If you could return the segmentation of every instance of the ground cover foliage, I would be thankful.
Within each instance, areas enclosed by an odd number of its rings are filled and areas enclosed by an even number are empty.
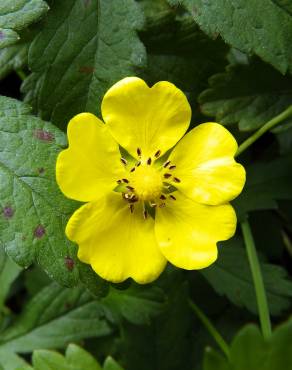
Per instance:
[[[122,284],[111,284],[98,277],[90,267],[77,260],[77,247],[65,237],[64,229],[69,217],[80,203],[66,199],[57,186],[55,178],[55,164],[58,153],[67,146],[66,125],[73,115],[85,111],[100,115],[100,103],[105,92],[112,84],[126,76],[140,76],[150,85],[161,80],[173,82],[187,95],[193,111],[191,128],[202,122],[216,121],[226,126],[240,143],[292,105],[292,6],[288,0],[49,0],[2,0],[0,6],[0,311],[0,370],[28,369],[43,370],[259,370],[292,370],[292,322],[290,318],[292,299],[292,119],[289,115],[237,157],[247,170],[247,182],[243,192],[233,203],[238,217],[238,230],[234,238],[219,245],[219,259],[213,266],[199,271],[181,271],[170,265],[156,282],[143,286],[128,281]],[[248,219],[254,238],[261,268],[273,329],[272,335],[268,339],[262,335],[259,322],[259,312],[253,279],[240,224]],[[227,343],[227,350],[209,328],[203,318],[208,318]]]

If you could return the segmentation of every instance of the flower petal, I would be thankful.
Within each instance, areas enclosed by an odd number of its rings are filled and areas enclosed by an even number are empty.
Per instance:
[[[111,136],[103,123],[91,113],[80,113],[70,120],[67,131],[69,143],[69,148],[61,152],[58,157],[56,167],[56,174],[57,182],[63,193],[70,198],[81,201],[89,201],[94,200],[111,190],[117,185],[117,180],[125,176],[125,171],[120,161],[120,154],[118,145]]]
[[[184,94],[171,83],[163,81],[157,83],[150,89],[142,79],[134,77],[128,77],[118,82],[108,90],[103,99],[102,106],[102,112],[103,118],[117,142],[129,152],[133,156],[137,159],[137,148],[142,149],[142,156],[146,158],[153,156],[159,149],[162,154],[175,145],[178,140],[183,136],[189,125],[191,117],[191,108]]]
[[[179,142],[170,155],[169,159],[173,165],[177,166],[173,175],[182,181],[174,185],[187,196],[200,203],[212,205],[223,204],[235,198],[242,191],[245,181],[245,171],[242,165],[234,161],[234,156],[238,147],[236,141],[229,131],[225,129],[222,125],[215,123],[205,123],[198,126],[192,130]]]
[[[175,192],[176,201],[169,201],[164,208],[158,208],[156,212],[155,228],[155,232],[158,243],[162,252],[168,261],[178,267],[190,270],[205,268],[214,262],[217,258],[217,251],[216,242],[226,240],[232,237],[236,228],[236,215],[231,205],[210,206],[200,204],[186,197],[179,192]]]
[[[112,192],[108,196],[87,204],[83,206],[75,212],[69,221],[66,228],[66,234],[70,240],[74,241],[79,245],[78,258],[82,261],[91,265],[98,275],[107,280],[114,282],[121,282],[130,277],[139,283],[147,283],[156,279],[164,269],[166,261],[159,249],[155,238],[154,229],[154,220],[150,218],[144,220],[142,209],[138,209],[141,205],[135,205],[135,211],[131,214],[128,204],[122,199],[121,194]]]

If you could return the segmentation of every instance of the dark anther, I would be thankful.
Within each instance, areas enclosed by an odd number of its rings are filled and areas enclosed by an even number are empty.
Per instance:
[[[169,160],[163,164],[164,169],[165,168],[169,165],[171,161]]]
[[[134,209],[134,204],[130,204],[130,208],[129,206],[130,210],[130,212],[133,213]]]
[[[149,157],[147,161],[147,164],[150,165],[151,165],[152,161],[151,157]]]
[[[141,165],[141,161],[139,161],[136,163],[136,167],[139,167]]]
[[[117,180],[117,183],[120,184],[122,183],[122,180]]]
[[[124,179],[121,180],[125,183],[129,183],[129,180],[128,180],[124,178]]]
[[[141,149],[139,148],[137,148],[137,153],[140,158],[141,156]]]
[[[181,181],[179,178],[175,177],[173,179],[174,182],[178,183],[182,182]]]
[[[134,191],[134,188],[130,186],[126,186],[127,189],[131,191]]]
[[[166,179],[171,177],[173,175],[166,173],[164,174],[164,178],[166,178]]]
[[[130,172],[134,172],[135,171],[135,167],[133,167],[130,171]]]
[[[172,170],[176,168],[176,167],[177,166],[173,165],[169,167],[169,170]]]
[[[161,152],[161,150],[158,150],[155,154],[155,158],[158,158],[160,156]]]
[[[176,200],[175,196],[171,195],[170,194],[170,198],[174,200]]]
[[[166,196],[162,194],[160,197],[161,200],[165,200],[166,198]]]
[[[164,208],[166,204],[165,203],[161,203],[159,206],[159,208]]]
[[[127,160],[123,158],[120,159],[123,164],[126,165],[127,165]]]
[[[147,219],[148,215],[147,211],[145,210],[144,209],[143,214],[144,219]]]
[[[138,198],[134,195],[136,194],[133,194],[128,197],[128,202],[130,203],[134,203],[138,201]]]

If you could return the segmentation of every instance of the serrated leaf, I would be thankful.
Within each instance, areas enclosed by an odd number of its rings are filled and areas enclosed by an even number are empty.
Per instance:
[[[0,205],[1,209],[0,224],[0,240],[9,256],[17,263],[25,268],[35,261],[42,267],[51,278],[66,286],[74,286],[81,279],[95,295],[103,295],[107,288],[107,284],[95,274],[93,274],[89,266],[83,265],[77,258],[76,246],[65,237],[64,229],[68,218],[79,204],[64,197],[57,186],[55,178],[55,164],[57,155],[68,144],[65,134],[54,126],[30,115],[30,109],[27,105],[10,98],[0,97]]]
[[[69,289],[63,288],[54,283],[39,292],[26,306],[23,312],[12,326],[1,333],[0,344],[0,352],[5,351],[12,351],[20,353],[26,353],[37,349],[48,348],[64,348],[68,343],[80,340],[84,338],[99,337],[110,334],[112,330],[105,317],[104,310],[100,303],[92,298],[83,288],[73,288]]]
[[[254,163],[246,168],[247,176],[247,181],[242,193],[239,196],[233,203],[237,211],[237,215],[240,220],[245,218],[247,213],[251,211],[267,209],[275,209],[278,207],[277,200],[291,199],[292,195],[291,189],[292,187],[292,175],[291,171],[292,165],[292,156],[290,154],[271,161],[261,162]]]
[[[130,322],[138,325],[150,323],[151,318],[157,316],[163,309],[165,301],[165,297],[162,290],[157,287],[141,287],[136,284],[132,284],[130,288],[123,290],[116,289],[112,287],[111,288],[108,295],[102,301],[110,310],[113,313],[120,318],[124,318]]]
[[[42,0],[2,0],[0,4],[0,48],[13,44],[18,41],[19,37],[15,31],[21,30],[41,18],[41,16],[47,12],[49,8],[46,2]]]
[[[258,311],[253,281],[245,249],[241,246],[243,242],[239,239],[233,239],[222,247],[219,252],[219,258],[212,266],[200,271],[203,275],[219,295],[224,295],[234,304],[240,307],[244,307],[253,313],[257,313]],[[261,268],[268,300],[269,308],[271,314],[276,316],[280,314],[291,306],[292,288],[292,281],[288,278],[286,270],[280,266],[267,263],[261,262]]]
[[[34,370],[93,370],[102,370],[102,369],[95,359],[86,351],[80,347],[71,343],[67,348],[65,357],[57,352],[46,350],[40,350],[34,351],[32,359]]]
[[[199,0],[168,0],[172,4],[184,5],[204,32],[213,37],[220,34],[225,41],[232,46],[246,53],[254,53],[284,73],[289,70],[292,73],[292,50],[290,46],[292,42],[292,16],[286,7],[279,6],[276,1],[264,0],[228,0],[230,1],[222,0],[211,1]]]
[[[292,103],[292,77],[285,77],[268,65],[259,61],[255,60],[249,65],[232,65],[228,66],[225,73],[216,74],[209,79],[210,88],[204,91],[199,97],[199,102],[203,113],[209,116],[216,117],[216,121],[225,125],[238,124],[240,131],[246,131],[255,130],[280,113]]]
[[[144,65],[146,54],[145,49],[137,35],[137,31],[143,26],[143,15],[139,6],[134,0],[94,0],[88,1],[74,0],[55,1],[42,29],[32,44],[29,51],[29,66],[33,73],[29,77],[23,86],[26,96],[26,100],[33,105],[34,109],[43,119],[49,119],[59,126],[64,128],[71,117],[80,112],[87,111],[94,113],[99,113],[102,96],[111,85],[124,77],[137,74],[137,69]]]

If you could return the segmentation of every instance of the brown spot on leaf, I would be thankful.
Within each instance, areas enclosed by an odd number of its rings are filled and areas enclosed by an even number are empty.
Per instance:
[[[50,142],[54,141],[54,134],[50,132],[40,129],[36,129],[34,132],[34,136],[38,139],[42,141]]]
[[[94,71],[94,66],[80,66],[78,71],[80,72],[78,73],[88,74],[92,74]]]
[[[35,228],[34,232],[34,236],[39,239],[43,237],[44,236],[46,231],[43,225],[39,225]]]
[[[3,209],[3,216],[8,219],[13,217],[14,213],[14,209],[13,211],[12,207],[8,206],[5,206]]]
[[[72,271],[74,267],[75,263],[74,261],[71,257],[67,256],[64,259],[65,265],[69,271]]]

